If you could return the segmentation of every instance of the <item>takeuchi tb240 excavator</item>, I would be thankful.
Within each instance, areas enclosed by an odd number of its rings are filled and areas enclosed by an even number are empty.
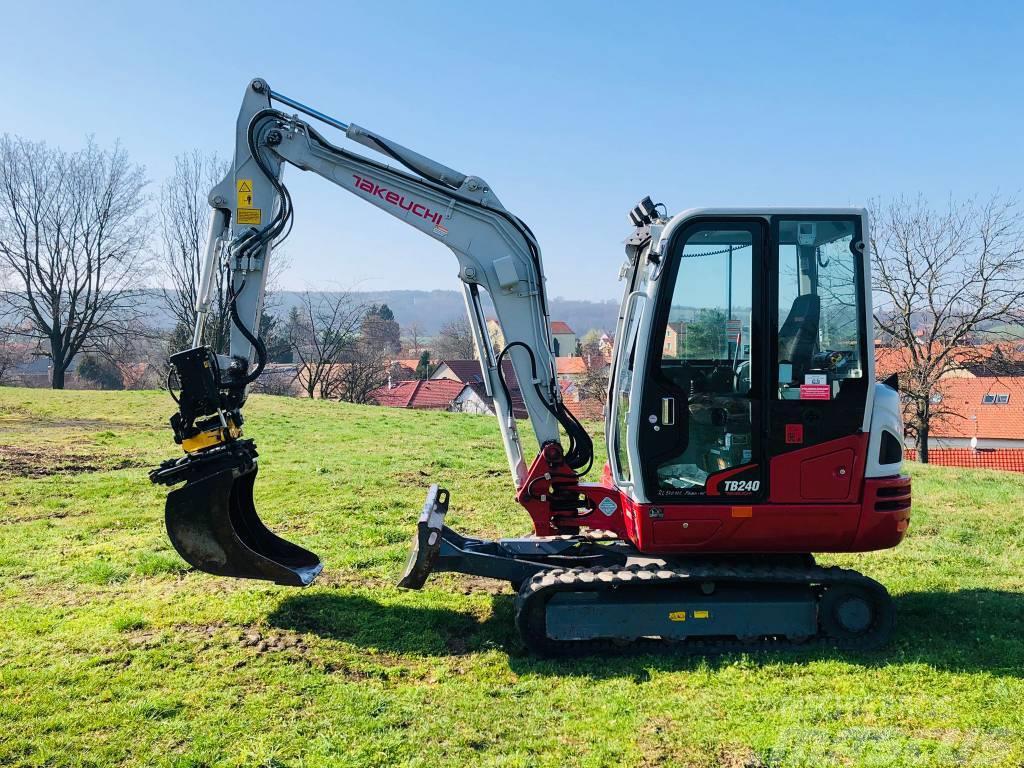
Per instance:
[[[606,410],[607,460],[599,483],[583,481],[595,458],[591,437],[563,403],[558,385],[540,248],[528,225],[504,208],[490,186],[356,125],[344,123],[279,93],[257,78],[244,91],[232,170],[209,194],[212,211],[192,348],[170,357],[180,387],[171,426],[184,454],[151,471],[151,480],[170,486],[165,520],[172,544],[191,565],[213,574],[308,586],[323,567],[316,555],[273,534],[258,518],[252,492],[257,470],[257,446],[241,435],[247,388],[263,371],[268,353],[257,332],[271,250],[290,232],[293,210],[282,172],[286,164],[317,174],[449,248],[455,255],[487,393],[492,396],[518,501],[532,518],[534,535],[489,541],[462,536],[444,524],[450,494],[435,484],[428,491],[400,586],[418,590],[432,571],[453,571],[509,581],[516,590],[515,621],[525,644],[538,653],[576,652],[655,639],[697,649],[754,648],[816,642],[854,649],[877,647],[889,637],[895,616],[885,587],[854,570],[816,565],[813,553],[873,551],[898,545],[909,524],[911,486],[901,471],[903,427],[896,381],[875,381],[867,214],[856,208],[691,209],[671,216],[647,197],[633,209],[620,279],[626,284],[617,323]],[[231,321],[230,355],[217,354],[202,342],[216,268],[227,273]],[[535,455],[523,446],[512,412],[510,386],[502,371],[506,358],[511,363],[539,446]],[[383,156],[389,165],[337,146],[321,133],[324,125]],[[485,294],[507,342],[494,351],[484,328]]]

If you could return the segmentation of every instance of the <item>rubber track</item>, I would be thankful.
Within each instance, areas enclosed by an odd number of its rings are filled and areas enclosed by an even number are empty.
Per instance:
[[[884,586],[859,572],[834,566],[764,566],[741,564],[737,565],[696,565],[684,568],[651,565],[602,568],[553,569],[539,573],[522,584],[515,601],[515,620],[523,641],[534,653],[557,656],[615,652],[630,649],[666,649],[705,654],[793,649],[832,648],[851,651],[872,650],[887,644],[894,626],[894,611],[891,599]],[[796,584],[817,587],[818,600],[829,587],[850,586],[865,590],[873,599],[875,620],[869,631],[855,637],[830,637],[819,634],[806,640],[794,642],[782,637],[764,637],[751,640],[705,638],[698,637],[681,640],[654,640],[636,637],[631,641],[604,639],[565,641],[552,640],[546,636],[544,615],[547,601],[557,592],[598,590],[602,591],[622,588],[645,589],[695,582],[728,582],[746,585],[759,584]]]

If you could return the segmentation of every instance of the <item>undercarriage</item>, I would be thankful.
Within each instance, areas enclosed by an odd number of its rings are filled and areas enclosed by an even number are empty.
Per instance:
[[[894,615],[890,596],[881,584],[851,569],[818,566],[810,554],[700,555],[651,558],[613,534],[597,531],[561,536],[513,538],[490,541],[463,537],[444,524],[450,494],[436,485],[431,487],[418,523],[413,548],[399,587],[421,589],[431,571],[451,571],[508,581],[516,589],[515,622],[525,644],[534,652],[545,655],[583,654],[659,641],[679,649],[704,653],[738,650],[766,650],[820,643],[848,650],[867,650],[886,644],[892,631]]]

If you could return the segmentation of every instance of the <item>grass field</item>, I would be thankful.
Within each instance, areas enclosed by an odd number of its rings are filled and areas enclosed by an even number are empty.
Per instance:
[[[915,504],[909,539],[896,551],[827,559],[856,567],[890,586],[897,605],[898,627],[893,645],[880,653],[855,655],[824,651],[711,658],[651,655],[544,662],[526,655],[512,627],[512,594],[507,586],[453,575],[433,576],[421,593],[394,588],[427,484],[437,480],[452,490],[451,526],[483,537],[526,533],[528,516],[514,504],[494,422],[486,417],[393,410],[263,397],[252,398],[247,429],[262,449],[256,505],[271,528],[321,554],[327,566],[317,585],[302,591],[191,572],[169,546],[162,524],[164,490],[148,484],[145,469],[177,451],[163,423],[172,406],[165,394],[0,390],[0,765],[65,766],[664,766],[1024,766],[1024,475],[915,467]]]

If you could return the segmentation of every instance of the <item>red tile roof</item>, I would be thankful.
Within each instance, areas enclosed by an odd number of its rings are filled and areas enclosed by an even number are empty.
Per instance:
[[[1006,377],[963,378],[948,378],[941,381],[938,392],[943,399],[936,407],[939,412],[931,425],[930,434],[934,437],[944,437],[1008,439],[1024,439],[1024,377]],[[1004,404],[983,404],[982,399],[985,394],[1009,394],[1009,401]]]
[[[444,359],[437,362],[438,369],[442,366],[447,366],[456,378],[466,384],[483,382],[482,370],[479,361],[475,359]],[[510,361],[506,356],[502,366],[504,377],[511,387],[516,382],[515,374]]]
[[[462,382],[445,379],[421,380],[397,382],[391,388],[383,387],[374,391],[371,396],[379,405],[394,407],[420,409],[447,409],[451,402],[461,393],[465,386]]]
[[[581,421],[603,421],[605,401],[599,398],[580,398],[577,385],[571,381],[560,381],[560,386],[563,402],[567,409]]]
[[[579,400],[572,398],[567,398],[564,402],[569,411],[578,419],[582,421],[604,421],[604,401],[596,398],[590,398],[583,400]]]
[[[967,368],[971,368],[981,361],[990,359],[999,354],[1004,361],[1024,362],[1024,353],[1019,342],[1001,342],[958,347],[952,351],[951,356],[956,366]],[[901,373],[910,369],[911,363],[910,349],[903,347],[886,347],[875,344],[876,378],[882,380],[894,373]],[[943,348],[936,342],[933,354],[938,354]]]
[[[415,359],[398,359],[390,361],[394,365],[398,365],[404,368],[407,368],[415,371],[419,364],[419,358]]]
[[[574,332],[568,324],[562,321],[551,321],[550,326],[551,332],[555,334],[574,334]]]
[[[581,375],[585,373],[587,369],[585,360],[581,357],[556,357],[557,374],[560,376],[566,376]]]

